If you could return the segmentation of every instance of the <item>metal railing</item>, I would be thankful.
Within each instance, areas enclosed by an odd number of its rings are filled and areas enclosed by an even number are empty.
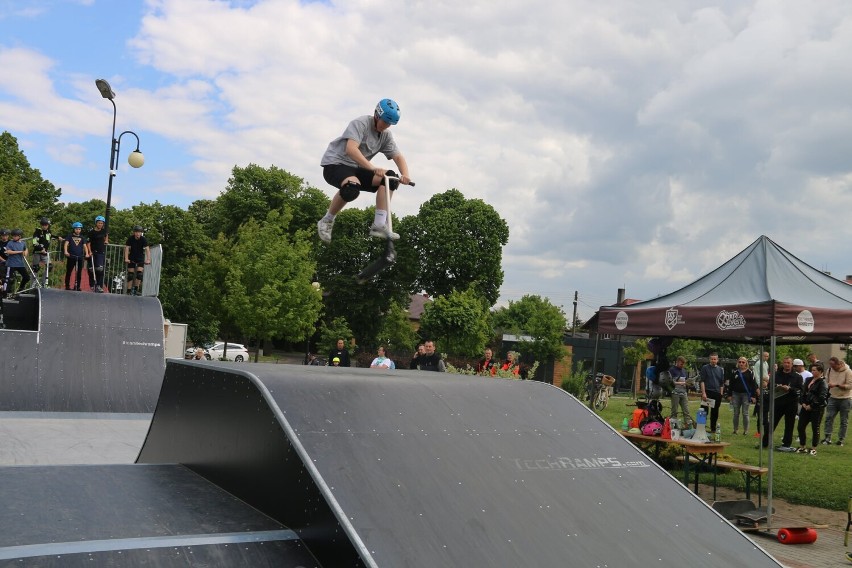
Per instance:
[[[39,263],[40,255],[32,254],[32,238],[22,239],[27,242],[29,254],[27,261],[31,280],[25,289],[17,292],[30,291],[38,287],[45,287],[64,288],[64,280],[66,268],[66,259],[58,242],[52,240],[48,252],[47,271]],[[104,275],[104,287],[108,292],[116,294],[127,294],[127,268],[124,262],[124,245],[114,244],[106,244]],[[142,287],[142,296],[158,296],[162,262],[162,245],[154,245],[150,247],[151,259],[151,264],[145,266]],[[82,281],[91,282],[92,276],[92,268],[88,259],[83,268],[86,272]]]

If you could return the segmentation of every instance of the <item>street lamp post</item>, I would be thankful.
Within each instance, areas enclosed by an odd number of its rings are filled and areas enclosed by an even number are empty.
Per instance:
[[[97,87],[103,98],[108,99],[111,103],[113,107],[113,114],[112,135],[110,159],[110,166],[104,226],[104,230],[108,236],[110,215],[113,180],[117,173],[117,167],[119,155],[121,137],[126,134],[130,134],[136,138],[136,146],[135,150],[131,152],[128,158],[128,163],[135,168],[140,168],[144,163],[144,157],[139,148],[140,143],[138,135],[134,132],[130,131],[124,131],[117,138],[115,134],[117,109],[114,101],[115,95],[107,81],[103,79],[97,79],[95,82]]]

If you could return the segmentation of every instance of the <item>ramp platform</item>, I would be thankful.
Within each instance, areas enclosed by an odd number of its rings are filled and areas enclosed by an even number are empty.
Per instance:
[[[77,566],[268,566],[301,567],[316,566],[317,562],[291,530],[243,503],[184,467],[177,465],[112,465],[94,466],[9,467],[0,469],[0,492],[4,497],[4,505],[0,510],[0,566],[72,567]]]
[[[164,364],[164,335],[162,307],[156,298],[74,292],[43,288],[34,295],[21,294],[16,302],[5,300],[6,328],[0,330],[0,355],[4,361],[0,383],[0,411],[87,412],[148,413],[153,411],[163,376]]]
[[[179,463],[293,530],[323,566],[615,566],[700,563],[703,567],[780,566],[776,561],[569,394],[543,383],[410,371],[376,372],[372,370],[276,365],[236,367],[221,363],[169,361],[160,398],[138,463]]]

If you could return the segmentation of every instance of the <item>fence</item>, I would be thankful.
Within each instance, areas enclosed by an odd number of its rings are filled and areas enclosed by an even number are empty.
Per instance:
[[[48,252],[48,262],[47,279],[45,280],[44,268],[40,269],[38,263],[39,255],[30,254],[27,260],[30,264],[30,275],[32,280],[28,285],[28,289],[40,287],[63,288],[66,268],[65,256],[56,240],[51,242]],[[126,282],[127,272],[124,260],[124,245],[112,244],[106,244],[104,286],[110,293],[121,294],[127,294]],[[162,245],[150,246],[151,264],[145,267],[142,288],[142,296],[158,296],[162,261]],[[28,250],[32,253],[32,238],[24,239],[27,243]],[[88,259],[83,269],[91,272],[91,266]],[[82,278],[83,284],[88,284],[89,278],[88,274]]]

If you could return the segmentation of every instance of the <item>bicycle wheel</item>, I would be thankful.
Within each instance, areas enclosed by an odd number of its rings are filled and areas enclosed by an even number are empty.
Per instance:
[[[603,411],[607,407],[608,401],[608,394],[606,389],[599,389],[596,394],[595,398],[594,405],[595,410],[599,411]]]

